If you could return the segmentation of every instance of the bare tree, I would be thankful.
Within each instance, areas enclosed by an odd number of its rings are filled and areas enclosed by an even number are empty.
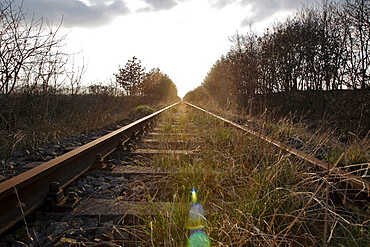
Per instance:
[[[60,25],[54,28],[43,18],[27,20],[27,13],[23,10],[22,6],[16,6],[14,0],[6,0],[0,3],[0,93],[8,95],[14,91],[17,87],[22,85],[27,87],[31,91],[38,88],[44,91],[48,90],[50,81],[55,78],[57,74],[61,73],[66,61],[65,55],[61,50],[65,36],[59,36]]]
[[[64,73],[66,76],[67,80],[69,83],[70,93],[73,95],[78,94],[81,89],[82,85],[82,80],[87,68],[85,65],[84,58],[81,65],[76,67],[75,60],[72,61],[69,69],[65,68]]]
[[[348,66],[350,73],[350,79],[352,82],[351,88],[360,88],[364,89],[369,86],[370,72],[370,56],[369,52],[370,48],[370,0],[346,0],[343,6],[343,12],[342,17],[344,25],[348,31],[348,40],[347,44],[349,57]]]

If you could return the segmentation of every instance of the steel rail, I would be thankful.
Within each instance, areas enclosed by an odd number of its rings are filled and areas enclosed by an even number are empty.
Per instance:
[[[370,197],[370,182],[366,180],[345,171],[324,161],[318,159],[304,152],[300,151],[285,144],[279,141],[273,139],[256,131],[255,131],[248,127],[240,125],[231,121],[221,117],[206,110],[194,105],[186,102],[184,103],[199,110],[207,114],[211,115],[224,122],[232,126],[236,127],[249,133],[290,153],[324,171],[328,171],[331,176],[337,177],[341,179],[358,190],[367,194],[368,197]]]
[[[49,184],[55,181],[59,183],[61,188],[65,188],[69,184],[91,168],[98,152],[103,156],[107,155],[115,149],[120,141],[129,139],[132,133],[135,133],[141,130],[141,128],[163,112],[175,106],[180,103],[175,103],[152,114],[140,119],[117,130],[73,150],[50,161],[44,163],[13,178],[0,183],[0,234],[5,232],[43,204],[44,198],[49,190]]]

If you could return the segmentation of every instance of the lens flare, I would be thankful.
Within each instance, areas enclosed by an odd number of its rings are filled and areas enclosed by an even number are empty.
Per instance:
[[[195,189],[193,188],[191,191],[191,197],[192,205],[190,208],[188,217],[188,221],[186,227],[190,232],[190,234],[188,242],[188,246],[191,247],[207,247],[211,246],[211,243],[209,238],[205,232],[202,230],[207,227],[206,226],[206,220],[204,216],[204,210],[201,204],[197,203],[197,194]]]
[[[192,205],[189,211],[189,214],[187,228],[189,230],[198,230],[202,229],[206,227],[206,221],[204,217],[204,210],[202,206],[198,203]]]
[[[193,204],[197,203],[197,197],[196,190],[193,188],[191,191],[191,199]]]
[[[188,247],[210,247],[211,245],[211,243],[207,235],[207,234],[202,231],[198,231],[193,233],[189,236]]]

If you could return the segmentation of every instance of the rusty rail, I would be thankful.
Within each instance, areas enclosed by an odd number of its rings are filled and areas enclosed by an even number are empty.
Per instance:
[[[232,126],[236,127],[249,133],[290,153],[324,171],[329,171],[330,175],[342,180],[361,192],[365,192],[369,198],[370,196],[370,182],[366,180],[345,171],[335,166],[333,166],[306,153],[298,150],[287,145],[279,141],[272,139],[267,136],[255,131],[250,128],[243,126],[221,117],[199,107],[186,102],[184,103],[188,105],[208,114],[213,116],[222,121]]]
[[[134,122],[91,142],[32,169],[10,179],[0,183],[0,235],[23,219],[23,217],[29,214],[38,208],[43,204],[44,198],[49,189],[49,183],[56,181],[59,183],[61,188],[64,188],[92,167],[95,158],[98,153],[105,156],[114,151],[120,141],[129,139],[133,133],[140,131],[146,124],[150,122],[161,113],[180,103],[176,103]]]

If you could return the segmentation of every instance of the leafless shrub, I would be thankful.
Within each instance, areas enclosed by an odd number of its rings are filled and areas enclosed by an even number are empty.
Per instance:
[[[67,56],[62,50],[64,45],[65,35],[59,35],[60,31],[61,23],[54,28],[45,18],[36,19],[32,18],[29,20],[26,13],[21,6],[17,6],[14,0],[6,0],[0,4],[0,78],[0,93],[8,95],[22,85],[24,90],[26,88],[30,91],[41,89],[43,91],[47,91],[52,81],[57,82],[57,76],[63,72],[62,68],[65,66]]]

